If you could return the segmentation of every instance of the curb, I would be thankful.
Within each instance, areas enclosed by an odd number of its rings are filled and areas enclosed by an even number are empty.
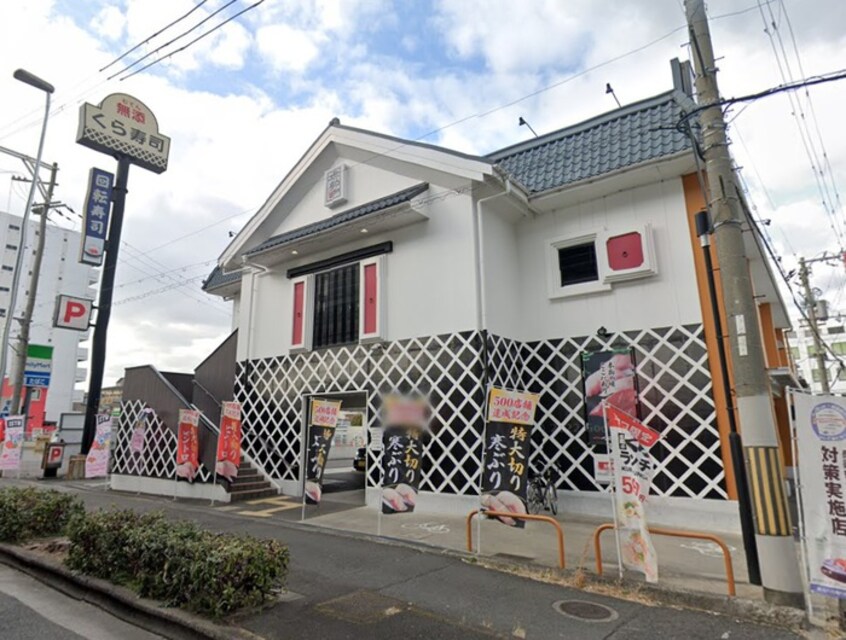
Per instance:
[[[180,609],[163,607],[160,603],[139,597],[128,588],[111,584],[106,581],[73,573],[62,565],[50,562],[30,551],[7,544],[0,544],[0,563],[21,571],[70,597],[93,605],[120,619],[150,632],[172,640],[263,640],[263,638],[239,627],[220,625]]]
[[[590,591],[587,587],[594,585],[621,588],[624,593],[620,595],[598,593],[610,597],[626,600],[628,596],[644,596],[653,600],[655,604],[714,613],[751,622],[794,630],[808,630],[816,627],[809,622],[803,610],[735,596],[724,596],[704,592],[664,588],[628,578],[621,579],[584,573],[585,583],[584,587],[564,585],[577,590]],[[471,556],[478,565],[491,570],[506,572],[518,572],[525,577],[546,582],[552,582],[549,578],[565,579],[574,577],[578,571],[509,562],[491,558],[478,558]]]

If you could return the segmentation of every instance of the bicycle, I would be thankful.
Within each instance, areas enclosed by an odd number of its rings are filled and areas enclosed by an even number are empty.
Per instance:
[[[539,513],[542,509],[545,511],[551,511],[552,515],[557,515],[558,509],[558,499],[556,487],[551,481],[551,472],[548,468],[542,473],[531,477],[527,489],[527,500],[530,513],[535,514]]]

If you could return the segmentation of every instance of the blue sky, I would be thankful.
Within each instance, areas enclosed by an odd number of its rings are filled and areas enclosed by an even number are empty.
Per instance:
[[[62,167],[59,197],[79,210],[88,168],[104,158],[74,143],[78,105],[120,90],[137,96],[155,110],[164,132],[174,138],[170,169],[163,175],[133,172],[125,231],[130,246],[117,276],[125,302],[114,310],[108,378],[115,379],[125,366],[153,361],[168,369],[189,369],[229,331],[230,307],[199,292],[199,282],[230,239],[335,115],[348,124],[415,139],[435,130],[425,141],[472,153],[488,152],[532,137],[517,121],[523,115],[540,134],[580,122],[616,106],[604,87],[609,81],[624,105],[671,88],[669,59],[689,57],[679,0],[522,0],[266,0],[263,4],[172,59],[124,82],[108,81],[97,69],[192,7],[198,0],[32,0],[0,4],[0,145],[34,153],[41,111],[40,96],[11,79],[12,70],[23,66],[57,85],[45,156]],[[757,102],[738,115],[729,132],[760,218],[772,219],[772,235],[788,266],[796,263],[794,253],[808,255],[838,248],[821,208],[815,178],[785,96]],[[806,76],[834,70],[846,47],[846,3],[839,0],[712,1],[708,3],[724,95],[739,95],[782,83],[772,43],[764,28],[769,9],[796,71],[798,66],[787,27],[793,30]],[[846,142],[840,134],[846,82],[813,90],[814,107],[838,185],[845,180]],[[834,304],[845,307],[843,278],[820,270],[817,283]],[[20,189],[7,181],[0,173],[0,200],[19,213],[23,205]],[[208,0],[184,25],[222,6],[225,0]],[[21,171],[17,163],[0,155],[0,171]],[[221,17],[249,5],[249,0],[237,0]],[[138,50],[148,52],[169,38],[163,36]],[[179,286],[153,296],[168,282]],[[186,28],[181,24],[167,33],[175,35]]]

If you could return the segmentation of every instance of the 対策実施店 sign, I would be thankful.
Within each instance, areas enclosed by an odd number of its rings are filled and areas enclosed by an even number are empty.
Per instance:
[[[106,96],[99,105],[83,104],[81,108],[77,142],[82,145],[107,154],[123,156],[129,159],[132,163],[156,173],[162,173],[167,169],[170,146],[170,138],[159,132],[157,119],[149,108],[139,100],[126,94],[117,93]]]
[[[815,395],[792,393],[798,454],[798,476],[797,481],[801,502],[810,590],[815,593],[846,600],[846,466],[846,399],[837,396]],[[771,457],[781,465],[780,458],[775,450]],[[760,468],[766,466],[759,460],[755,460]],[[777,520],[777,514],[772,515],[773,520]]]

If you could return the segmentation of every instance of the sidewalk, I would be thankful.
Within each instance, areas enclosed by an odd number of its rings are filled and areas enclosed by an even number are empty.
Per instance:
[[[170,517],[191,519],[212,530],[248,533],[261,537],[279,539],[290,547],[292,562],[287,595],[272,607],[236,618],[235,623],[264,638],[443,638],[468,639],[488,637],[542,639],[550,638],[636,640],[683,637],[687,639],[740,638],[755,640],[796,640],[800,636],[786,630],[739,620],[735,617],[662,605],[646,592],[631,601],[479,567],[463,550],[465,530],[462,518],[414,514],[382,518],[382,540],[376,540],[377,514],[372,509],[353,508],[310,518],[300,524],[299,502],[280,496],[271,503],[209,506],[208,502],[187,501],[106,491],[101,482],[20,482],[77,493],[90,509],[117,506],[141,511],[162,510]],[[716,595],[690,599],[701,608],[726,602],[721,574],[722,560],[672,543],[658,548],[664,580],[675,580],[689,590],[701,582]],[[542,530],[542,523],[530,524],[526,531],[516,531],[496,522],[482,522],[482,551],[495,559],[531,561],[552,566],[556,556],[552,532]],[[568,566],[576,567],[592,529],[591,522],[565,522]],[[576,601],[578,607],[599,605],[610,608],[612,615],[601,622],[566,616],[555,608],[560,601]],[[671,570],[683,568],[682,562],[692,561],[702,577],[686,573],[674,579]],[[614,570],[613,535],[606,534],[607,571]],[[766,617],[773,614],[763,606],[758,613]],[[350,496],[339,495],[336,509]],[[586,557],[586,567],[592,565],[592,551]],[[740,565],[737,574],[745,576]]]
[[[375,508],[361,507],[310,518],[305,522],[324,527],[420,543],[460,551],[467,551],[466,518],[448,515],[419,513],[379,516]],[[723,555],[719,547],[711,542],[654,535],[653,540],[658,558],[660,584],[669,588],[703,592],[722,596],[728,593]],[[474,551],[484,557],[498,558],[550,567],[558,567],[557,539],[553,526],[543,522],[527,522],[525,529],[512,528],[498,522],[476,516],[471,527]],[[564,534],[566,567],[570,569],[582,568],[589,574],[596,574],[593,534],[597,526],[609,520],[578,518],[559,513],[556,519],[562,526]],[[749,584],[745,557],[740,536],[723,533],[719,536],[730,549],[738,597],[762,600],[762,589]],[[614,531],[606,531],[601,536],[604,575],[614,577],[619,573]],[[636,580],[640,574],[627,571],[626,576]]]

